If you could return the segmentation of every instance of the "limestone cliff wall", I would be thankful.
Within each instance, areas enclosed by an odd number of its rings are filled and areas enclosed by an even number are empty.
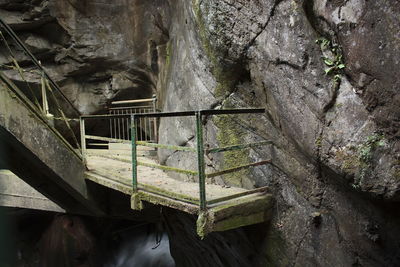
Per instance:
[[[208,251],[217,266],[226,266],[226,261],[216,259],[243,252],[243,257],[233,257],[228,265],[299,266],[395,266],[400,264],[400,219],[398,206],[400,199],[400,95],[399,91],[400,21],[400,5],[397,1],[339,0],[335,1],[317,0],[223,0],[192,0],[151,1],[129,0],[78,1],[72,0],[13,1],[1,0],[0,15],[15,28],[78,108],[85,113],[101,112],[111,100],[147,96],[157,93],[161,110],[175,111],[204,108],[265,107],[268,111],[259,117],[211,118],[206,119],[206,141],[212,146],[244,141],[273,140],[274,146],[207,159],[209,168],[218,168],[262,158],[272,159],[273,164],[214,180],[218,183],[249,188],[269,185],[276,198],[273,220],[257,229],[262,237],[252,234],[253,229],[238,230],[237,234],[213,234],[205,244],[198,241],[187,228],[187,217],[170,214],[172,255],[182,257],[181,264],[189,263],[204,267],[200,251]],[[192,146],[194,133],[193,122],[186,119],[160,121],[161,142]],[[159,151],[160,162],[182,167],[194,167],[194,160],[185,154]],[[177,243],[192,240],[200,250],[191,250],[187,257],[179,252],[189,250]],[[254,242],[254,255],[240,248]],[[249,239],[249,243],[234,241],[238,239]]]

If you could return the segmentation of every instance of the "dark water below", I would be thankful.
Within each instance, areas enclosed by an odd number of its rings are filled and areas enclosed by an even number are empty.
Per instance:
[[[151,230],[149,231],[148,225],[130,230],[126,230],[121,233],[119,240],[115,242],[116,246],[109,251],[104,267],[119,267],[142,266],[157,267],[155,266],[164,267],[171,267],[175,266],[174,260],[170,254],[170,250],[168,236],[167,234]]]
[[[162,223],[152,224],[144,222],[136,222],[124,220],[115,220],[94,218],[18,209],[0,209],[0,267],[138,267],[171,267],[176,266],[170,252],[168,236],[162,228]]]

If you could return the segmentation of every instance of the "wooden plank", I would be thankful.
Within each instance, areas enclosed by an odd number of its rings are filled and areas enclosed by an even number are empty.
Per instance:
[[[148,167],[150,167],[167,171],[171,171],[175,172],[180,173],[191,175],[198,175],[198,172],[196,171],[186,170],[178,168],[167,166],[150,163],[138,161],[137,164],[140,165]]]
[[[243,192],[219,198],[208,201],[207,200],[207,205],[211,205],[217,203],[227,201],[232,199],[237,198],[255,193],[263,192],[268,190],[269,187],[265,186],[266,187],[255,188],[257,189],[250,190]]]
[[[268,220],[271,215],[271,209],[273,205],[273,198],[271,194],[259,193],[253,193],[253,194],[233,199],[224,203],[208,209],[206,211],[200,212],[197,222],[197,232],[200,237],[203,238],[209,233],[216,231],[223,231],[263,222]]]
[[[160,205],[179,210],[192,214],[198,214],[199,209],[198,205],[187,203],[177,200],[173,200],[173,199],[149,192],[139,191],[139,197],[140,201],[145,201],[156,205]],[[130,201],[134,201],[133,199]]]
[[[126,194],[132,194],[133,192],[132,185],[128,182],[122,177],[116,174],[108,175],[102,172],[99,172],[95,170],[92,170],[85,173],[86,178],[92,181],[112,189],[122,192]],[[195,198],[188,195],[167,191],[160,187],[150,185],[138,182],[138,190],[144,191],[174,200],[180,201],[186,203],[188,203],[199,206],[199,198]]]

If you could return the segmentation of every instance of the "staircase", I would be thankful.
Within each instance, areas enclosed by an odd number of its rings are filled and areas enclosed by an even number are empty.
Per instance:
[[[87,189],[84,177],[85,168],[79,148],[66,139],[76,140],[66,115],[69,113],[62,110],[60,103],[65,97],[55,83],[47,74],[38,61],[21,42],[12,30],[0,19],[1,40],[8,49],[8,54],[4,57],[6,61],[1,63],[2,70],[0,74],[0,168],[10,170],[19,177],[64,209],[71,212],[89,214],[103,214],[91,199]],[[36,68],[30,72],[35,71],[42,83],[41,88],[33,87],[31,83],[27,82],[18,86],[4,73],[19,75],[19,79],[25,80],[28,72],[19,66],[15,57],[15,52],[12,48],[17,48],[24,52]],[[57,128],[61,126],[69,130],[67,136],[63,136]],[[63,104],[72,105],[66,99]],[[73,107],[68,109],[74,111]]]

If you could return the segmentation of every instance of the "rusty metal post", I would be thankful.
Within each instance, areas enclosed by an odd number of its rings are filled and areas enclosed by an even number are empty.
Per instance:
[[[81,117],[80,118],[80,130],[81,140],[82,158],[84,163],[86,163],[86,144],[85,127],[85,119]]]
[[[137,180],[137,149],[136,145],[137,133],[137,122],[135,116],[136,115],[131,115],[131,134],[132,154],[132,181],[133,193],[136,193],[138,189]]]
[[[42,100],[42,104],[43,112],[45,117],[48,118],[49,110],[48,102],[47,97],[46,86],[44,74],[42,72],[41,81],[41,88]]]
[[[155,116],[153,119],[154,134],[153,138],[155,139],[153,141],[156,143],[158,143],[158,136],[157,123],[157,119]],[[156,107],[156,103],[157,99],[156,95],[153,95],[153,101],[152,99],[153,109],[153,113],[156,113],[157,112]]]
[[[196,127],[197,147],[198,169],[199,186],[200,200],[200,209],[205,211],[206,207],[206,198],[205,177],[205,172],[204,153],[203,136],[202,115],[201,111],[197,111],[195,117],[196,115]]]

